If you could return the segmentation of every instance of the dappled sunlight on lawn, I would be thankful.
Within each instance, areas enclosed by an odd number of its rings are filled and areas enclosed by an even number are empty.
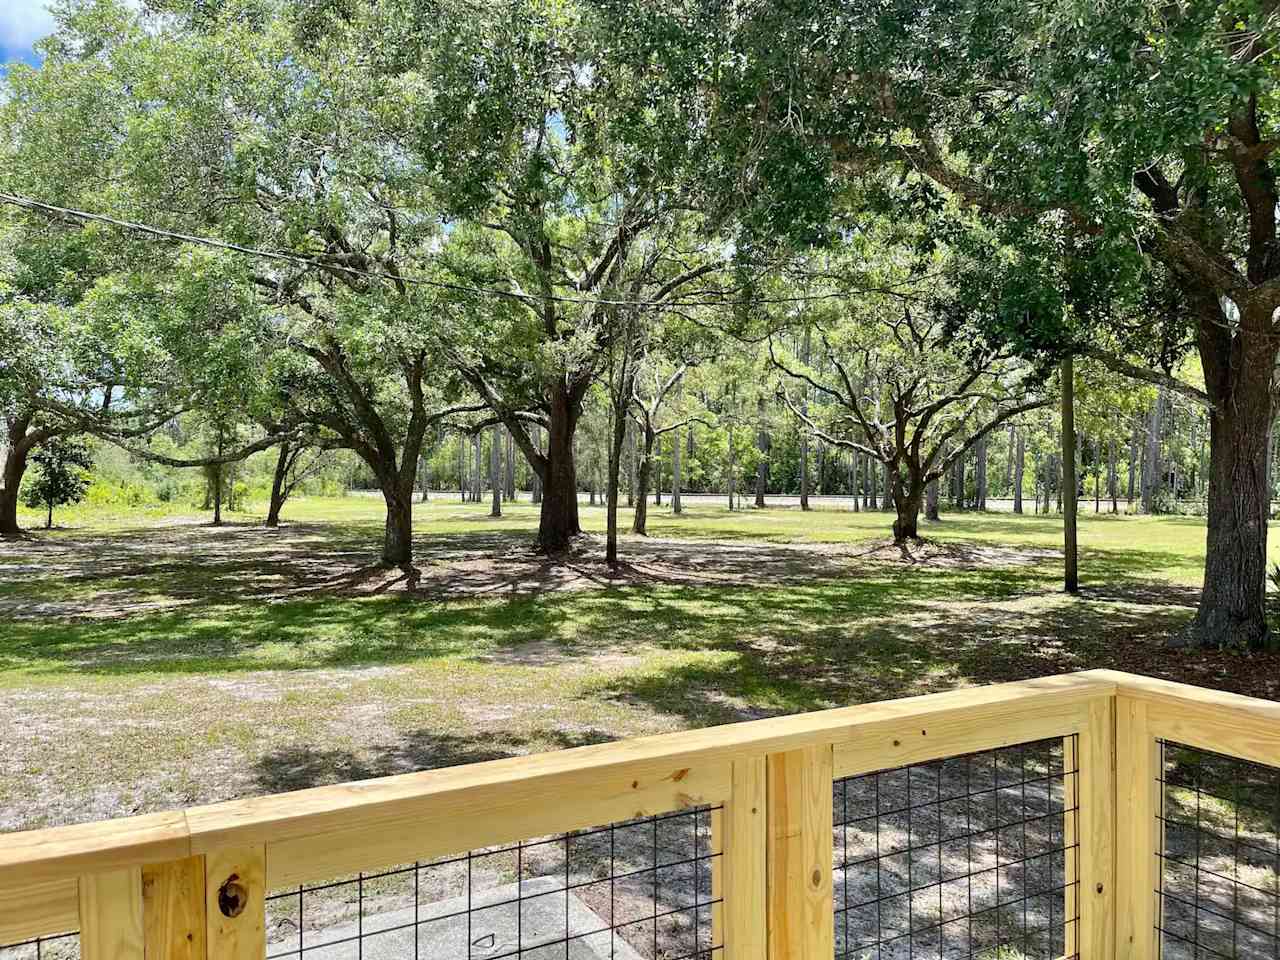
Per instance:
[[[676,517],[665,507],[651,511],[650,538],[623,537],[621,569],[610,572],[603,561],[603,509],[582,505],[585,536],[561,562],[532,551],[537,511],[526,502],[506,505],[502,519],[488,519],[486,506],[436,500],[416,511],[415,548],[422,579],[409,591],[404,573],[375,566],[383,525],[377,499],[353,497],[291,501],[280,530],[266,530],[251,511],[216,529],[195,516],[72,516],[64,528],[6,544],[0,565],[0,725],[18,732],[0,777],[0,808],[24,812],[0,829],[129,812],[603,740],[1106,665],[1277,697],[1280,659],[1272,655],[1170,653],[1161,644],[1188,622],[1196,602],[1204,526],[1191,518],[1083,517],[1081,599],[1062,595],[1058,518],[954,514],[926,527],[929,541],[899,549],[886,538],[890,518],[881,512],[729,511],[701,504]]]

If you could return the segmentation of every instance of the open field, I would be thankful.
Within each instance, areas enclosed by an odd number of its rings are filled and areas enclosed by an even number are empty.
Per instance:
[[[1081,517],[1083,598],[1059,593],[1058,518],[965,513],[928,527],[929,543],[906,554],[885,542],[889,518],[878,512],[771,510],[734,513],[702,503],[676,518],[666,507],[650,510],[651,539],[626,538],[619,577],[605,576],[602,538],[590,536],[569,563],[553,566],[529,548],[538,515],[529,503],[508,504],[504,518],[488,519],[486,506],[438,500],[417,510],[418,589],[407,591],[402,573],[374,568],[381,531],[381,505],[365,497],[291,502],[282,529],[266,531],[255,513],[236,515],[222,529],[182,513],[66,511],[60,529],[0,545],[0,731],[0,830],[71,822],[635,735],[1097,666],[1112,666],[1275,698],[1280,696],[1280,656],[1168,651],[1160,647],[1193,613],[1203,546],[1203,522],[1192,518]],[[585,528],[603,530],[604,511],[583,506]]]

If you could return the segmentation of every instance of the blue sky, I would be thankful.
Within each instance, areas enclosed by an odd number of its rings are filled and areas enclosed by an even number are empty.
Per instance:
[[[52,18],[45,6],[47,0],[0,0],[0,65],[18,60],[34,63],[39,62],[32,48],[34,42],[49,33],[52,27]]]

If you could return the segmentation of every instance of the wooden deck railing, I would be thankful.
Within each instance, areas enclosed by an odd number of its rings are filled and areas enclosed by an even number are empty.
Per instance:
[[[717,954],[727,960],[829,960],[833,955],[833,780],[1051,738],[1063,738],[1072,756],[1061,769],[1079,808],[1068,839],[1077,852],[1065,864],[1075,921],[1063,950],[1090,960],[1154,960],[1157,954],[1158,741],[1166,740],[1280,767],[1280,704],[1108,671],[1091,671],[410,774],[97,823],[0,835],[0,945],[77,930],[84,960],[261,960],[267,948],[264,900],[270,890],[581,828],[709,805],[720,856],[714,870]]]

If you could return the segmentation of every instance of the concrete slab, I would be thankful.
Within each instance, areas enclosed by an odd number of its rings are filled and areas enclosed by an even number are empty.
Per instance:
[[[608,923],[571,891],[566,898],[562,878],[544,877],[523,882],[523,899],[517,903],[517,884],[513,883],[475,894],[469,907],[465,896],[418,905],[416,916],[413,906],[365,916],[361,925],[350,921],[304,932],[302,960],[485,960],[502,957],[517,957],[521,960],[596,960],[644,960],[638,952],[608,928]],[[268,942],[267,956],[299,956],[297,935]],[[571,937],[566,955],[565,936]]]

